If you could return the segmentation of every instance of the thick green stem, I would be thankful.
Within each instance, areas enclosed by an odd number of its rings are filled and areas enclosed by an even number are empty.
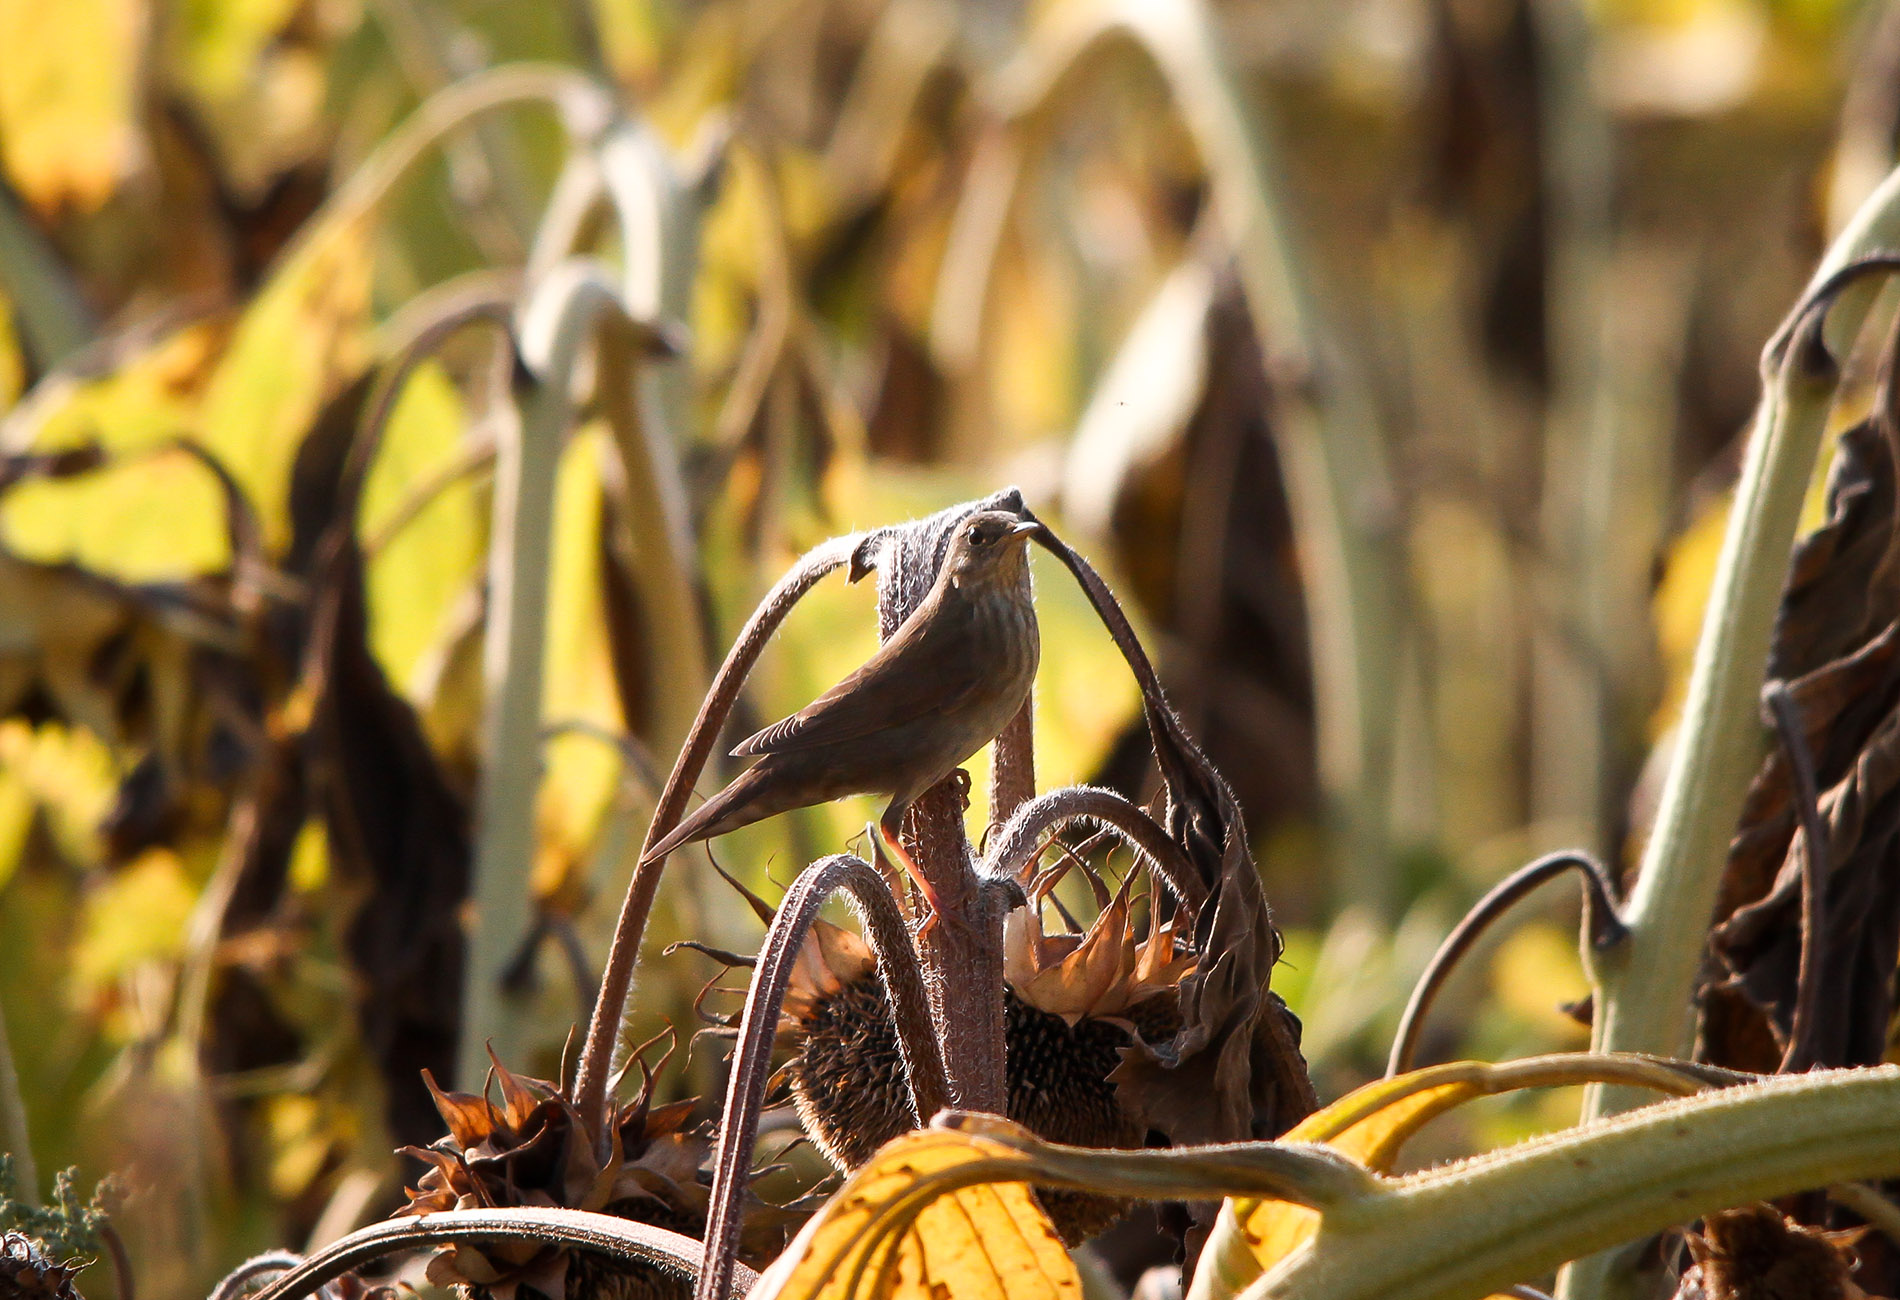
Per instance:
[[[1612,951],[1593,955],[1596,1019],[1593,1046],[1600,1051],[1680,1054],[1690,1039],[1693,989],[1729,844],[1749,779],[1759,763],[1764,744],[1757,704],[1788,560],[1833,395],[1833,368],[1816,365],[1816,353],[1799,323],[1770,347],[1765,360],[1765,386],[1711,592],[1672,763],[1636,884],[1624,912],[1630,938]],[[1900,175],[1898,170],[1879,188],[1831,247],[1810,285],[1816,287],[1871,251],[1900,242]],[[1859,282],[1838,295],[1818,333],[1836,356],[1852,344],[1872,308],[1876,286]],[[1568,1297],[1600,1294],[1609,1282],[1609,1264],[1600,1257],[1569,1270],[1561,1291]],[[1600,1117],[1634,1104],[1625,1091],[1595,1088],[1586,1097],[1586,1114]]]
[[[573,418],[573,375],[586,345],[602,322],[622,318],[614,286],[597,267],[572,260],[557,267],[529,298],[520,325],[522,358],[534,381],[518,418],[499,430],[492,533],[488,570],[490,613],[484,644],[485,710],[482,729],[484,761],[477,796],[477,843],[464,980],[464,1019],[458,1053],[457,1085],[472,1089],[484,1075],[489,1040],[505,1041],[500,980],[528,924],[536,794],[541,770],[541,709],[555,481],[561,449]]]
[[[1882,1067],[1789,1076],[1660,1104],[1536,1142],[1398,1180],[1386,1194],[1355,1198],[1323,1213],[1318,1235],[1241,1294],[1248,1300],[1450,1300],[1485,1295],[1540,1274],[1567,1258],[1723,1208],[1848,1180],[1878,1177],[1900,1171],[1900,1069]]]

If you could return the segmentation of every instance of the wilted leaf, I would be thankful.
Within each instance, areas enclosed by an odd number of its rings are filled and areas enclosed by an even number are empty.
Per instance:
[[[54,5],[31,0],[0,0],[0,156],[14,185],[40,212],[52,214],[67,206],[88,213],[103,204],[132,166],[137,148],[135,115],[141,82],[136,73],[147,16],[144,0],[62,0]]]
[[[1613,1081],[1633,1083],[1680,1095],[1696,1091],[1709,1082],[1670,1064],[1636,1057],[1611,1057],[1576,1054],[1531,1058],[1499,1066],[1478,1062],[1449,1063],[1370,1083],[1308,1117],[1284,1135],[1284,1141],[1320,1143],[1376,1173],[1391,1173],[1405,1144],[1431,1120],[1474,1099],[1524,1089]],[[1271,1198],[1235,1197],[1226,1204],[1201,1266],[1209,1276],[1196,1278],[1195,1295],[1204,1297],[1215,1285],[1232,1295],[1314,1236],[1320,1221],[1319,1210]]]
[[[1865,1293],[1852,1276],[1857,1263],[1852,1243],[1869,1230],[1864,1228],[1828,1233],[1793,1222],[1770,1205],[1756,1204],[1707,1215],[1699,1231],[1686,1234],[1684,1243],[1694,1264],[1682,1274],[1676,1300],[1863,1300]]]
[[[399,688],[412,688],[418,662],[442,637],[449,611],[476,574],[484,532],[475,485],[466,479],[445,484],[375,550],[367,565],[372,646],[386,673]],[[391,415],[376,459],[365,482],[359,533],[364,539],[381,538],[398,512],[417,506],[411,497],[461,454],[466,413],[458,392],[439,366],[425,363],[411,375]]]
[[[1798,544],[1779,610],[1767,673],[1769,681],[1784,683],[1796,707],[1815,769],[1826,842],[1820,854],[1825,883],[1815,966],[1814,1019],[1805,1047],[1809,1064],[1868,1065],[1884,1059],[1893,1011],[1893,973],[1900,954],[1900,881],[1891,866],[1900,841],[1900,563],[1896,563],[1896,452],[1900,438],[1895,352],[1890,342],[1873,413],[1841,434],[1827,489],[1825,521]],[[1705,1012],[1698,1056],[1724,1065],[1763,1071],[1777,1069],[1793,1029],[1802,958],[1801,860],[1793,842],[1799,821],[1791,770],[1779,747],[1766,759],[1749,790],[1721,886],[1711,942],[1721,964],[1702,990]]]
[[[307,236],[237,321],[228,345],[208,381],[199,420],[200,440],[232,473],[258,511],[267,544],[276,550],[290,539],[289,501],[291,469],[301,442],[323,408],[368,362],[367,326],[371,269],[369,227],[364,212],[344,211]]]
[[[997,1158],[999,1152],[981,1139],[933,1128],[893,1140],[870,1162],[851,1176],[760,1282],[758,1300],[1036,1300],[1081,1296],[1080,1276],[1028,1187],[1021,1183],[978,1183],[923,1200],[917,1194],[918,1181]]]
[[[304,638],[304,689],[311,699],[307,761],[312,803],[323,813],[332,875],[360,892],[348,934],[349,955],[359,980],[357,1011],[361,1034],[384,1077],[389,1130],[400,1142],[426,1143],[439,1121],[419,1074],[426,1067],[446,1076],[452,1066],[460,1019],[460,998],[442,996],[442,990],[460,988],[463,939],[458,916],[467,894],[471,850],[468,812],[430,748],[413,707],[394,689],[371,648],[364,565],[356,524],[357,500],[342,478],[366,386],[359,381],[333,401],[298,448],[294,490],[284,494],[296,523],[288,564],[308,577],[312,597]]]

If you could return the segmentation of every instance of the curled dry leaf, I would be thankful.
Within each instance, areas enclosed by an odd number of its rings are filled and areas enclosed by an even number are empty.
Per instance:
[[[1675,1300],[1863,1300],[1866,1294],[1854,1279],[1855,1255],[1853,1244],[1866,1230],[1822,1231],[1792,1221],[1770,1205],[1758,1203],[1707,1215],[1700,1232],[1689,1233],[1684,1240],[1694,1264],[1682,1274]]]
[[[1816,773],[1825,839],[1817,864],[1823,876],[1813,1010],[1804,1057],[1809,1065],[1866,1065],[1883,1060],[1893,1008],[1893,974],[1900,951],[1900,878],[1890,866],[1900,848],[1900,531],[1896,530],[1896,472],[1900,409],[1890,342],[1874,412],[1841,434],[1827,489],[1827,520],[1799,543],[1782,600],[1767,675],[1791,696]],[[1801,882],[1803,855],[1797,787],[1787,753],[1777,748],[1764,762],[1750,789],[1722,882],[1712,940],[1714,963],[1702,990],[1705,1011],[1698,1057],[1735,1068],[1774,1071],[1788,1047],[1798,1003],[1804,928]]]

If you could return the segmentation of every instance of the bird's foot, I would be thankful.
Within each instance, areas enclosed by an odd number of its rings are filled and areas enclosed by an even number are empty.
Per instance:
[[[882,823],[872,822],[867,825],[867,831],[874,851],[887,855],[899,865],[918,891],[929,910],[914,933],[920,939],[933,932],[943,914],[939,895],[927,880],[896,834],[888,830]]]

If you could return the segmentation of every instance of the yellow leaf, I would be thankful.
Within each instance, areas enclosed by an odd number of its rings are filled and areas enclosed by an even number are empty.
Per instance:
[[[47,564],[67,562],[130,584],[179,580],[224,570],[230,559],[223,494],[211,470],[185,452],[178,451],[121,461],[92,474],[68,480],[30,480],[17,486],[0,506],[0,540],[19,557]]]
[[[31,407],[14,417],[28,420],[32,448],[50,452],[96,442],[114,461],[102,472],[66,480],[21,482],[0,501],[0,541],[20,557],[47,563],[68,561],[127,582],[182,579],[224,569],[229,559],[222,494],[209,468],[183,452],[146,452],[194,427],[200,396],[228,332],[225,322],[208,320],[172,331],[101,378],[36,388]]]
[[[1300,1122],[1281,1141],[1320,1143],[1378,1173],[1390,1173],[1405,1143],[1431,1120],[1475,1098],[1530,1088],[1612,1081],[1632,1083],[1675,1094],[1693,1092],[1704,1084],[1689,1075],[1647,1058],[1577,1053],[1528,1058],[1503,1065],[1457,1061],[1370,1083]],[[1210,1277],[1197,1279],[1191,1294],[1196,1298],[1244,1286],[1310,1240],[1319,1226],[1320,1211],[1276,1199],[1234,1196],[1223,1208],[1221,1223],[1209,1243],[1202,1268]]]
[[[602,596],[600,466],[605,444],[604,432],[597,424],[578,433],[563,451],[556,487],[542,712],[549,724],[582,723],[611,735],[624,729],[610,658]],[[537,897],[548,898],[581,888],[578,873],[615,792],[621,766],[620,754],[599,736],[570,733],[553,738],[545,747],[545,772],[537,797],[538,854],[534,885]]]
[[[422,655],[439,641],[451,606],[474,578],[484,532],[474,483],[467,477],[442,487],[382,542],[369,561],[367,583],[372,648],[391,682],[401,689],[411,687]],[[365,486],[358,531],[366,540],[383,537],[400,512],[416,507],[411,494],[461,455],[464,410],[458,392],[439,366],[428,362],[411,375],[393,411]]]
[[[760,1300],[1079,1300],[1082,1285],[1073,1263],[1026,1184],[988,1181],[1031,1163],[1025,1155],[979,1136],[931,1128],[892,1141],[848,1180],[754,1289]]]
[[[201,441],[233,475],[257,510],[267,544],[276,549],[287,543],[289,474],[297,449],[325,401],[368,363],[367,333],[371,269],[367,213],[355,210],[304,242],[245,311],[208,384],[199,423]]]
[[[179,954],[197,891],[178,856],[166,848],[153,848],[114,875],[109,882],[86,900],[75,956],[73,978],[78,988],[93,993],[145,962]]]
[[[131,168],[137,145],[134,116],[141,80],[136,74],[145,18],[144,5],[137,0],[0,0],[0,161],[23,196],[39,211],[51,214],[68,207],[87,213],[100,207]]]

